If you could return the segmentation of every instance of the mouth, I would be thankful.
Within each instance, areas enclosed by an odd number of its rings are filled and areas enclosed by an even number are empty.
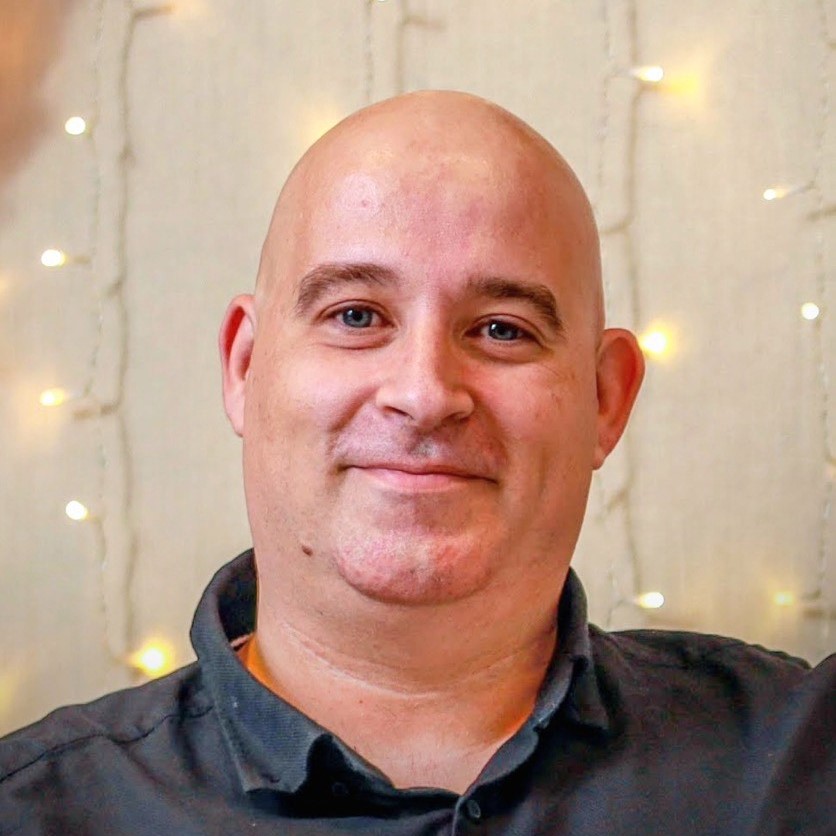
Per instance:
[[[452,466],[428,463],[424,464],[376,463],[362,466],[355,465],[349,468],[358,470],[377,483],[396,490],[414,492],[446,490],[464,487],[478,482],[493,481],[483,476]]]

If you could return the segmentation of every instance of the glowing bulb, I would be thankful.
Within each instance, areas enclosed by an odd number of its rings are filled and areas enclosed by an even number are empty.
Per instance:
[[[636,597],[635,601],[638,606],[644,609],[659,609],[664,605],[665,601],[663,594],[657,591],[651,591],[642,594]]]
[[[147,676],[152,677],[160,676],[173,668],[173,654],[170,649],[162,643],[157,641],[149,641],[130,657],[130,664]]]
[[[40,395],[39,400],[40,404],[45,407],[50,407],[59,406],[67,400],[68,394],[64,389],[58,388],[44,390]]]
[[[661,66],[653,65],[641,66],[632,68],[630,72],[632,76],[645,83],[656,84],[662,81],[664,77],[664,71]]]
[[[63,266],[67,261],[67,256],[63,251],[56,249],[46,249],[41,255],[40,260],[42,265],[49,268],[55,268]]]
[[[785,607],[792,606],[796,600],[795,596],[792,592],[786,591],[778,591],[773,597],[773,602],[778,606]]]
[[[821,309],[814,302],[806,302],[801,307],[801,315],[805,320],[812,321],[818,318]]]
[[[660,330],[653,330],[642,336],[639,341],[640,346],[645,353],[657,356],[661,356],[667,352],[670,346],[667,334]]]
[[[78,136],[84,134],[87,129],[87,124],[84,118],[80,116],[72,116],[65,122],[64,127],[67,134],[74,136]]]
[[[771,201],[782,199],[786,197],[793,196],[803,193],[813,188],[813,184],[808,182],[793,185],[786,187],[779,186],[766,188],[762,194],[764,200]]]
[[[147,647],[141,654],[138,660],[142,668],[149,673],[154,673],[159,671],[164,667],[166,659],[164,652],[159,647]]]
[[[72,500],[65,506],[65,513],[71,520],[78,521],[85,521],[89,516],[89,510],[84,504],[76,500]]]

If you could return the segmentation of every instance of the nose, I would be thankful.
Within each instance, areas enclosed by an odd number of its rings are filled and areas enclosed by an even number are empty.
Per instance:
[[[464,358],[458,353],[447,335],[421,329],[407,338],[401,339],[391,358],[387,358],[388,372],[376,393],[376,404],[383,412],[405,416],[415,430],[425,433],[435,430],[445,424],[465,420],[474,410],[474,401],[469,385]]]

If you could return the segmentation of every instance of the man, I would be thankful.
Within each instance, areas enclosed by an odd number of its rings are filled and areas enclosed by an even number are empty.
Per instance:
[[[55,714],[6,740],[0,756],[0,808],[6,833],[476,833],[668,834],[834,833],[829,807],[834,767],[826,734],[834,717],[824,667],[812,672],[804,663],[726,639],[639,631],[609,635],[587,625],[583,592],[569,569],[592,477],[620,438],[643,375],[642,355],[629,331],[604,329],[598,239],[587,198],[565,161],[530,127],[494,105],[461,93],[417,93],[378,104],[349,117],[315,144],[294,169],[279,198],[266,240],[255,293],[232,300],[220,334],[225,408],[234,430],[242,437],[246,495],[254,549],[218,572],[200,604],[192,631],[199,662],[160,681]]]

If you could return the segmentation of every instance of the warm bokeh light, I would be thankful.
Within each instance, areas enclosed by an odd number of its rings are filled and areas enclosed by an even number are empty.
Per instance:
[[[631,69],[631,75],[641,81],[647,83],[655,84],[661,82],[664,78],[664,71],[662,67],[657,65],[649,65],[635,67]]]
[[[771,187],[764,190],[763,195],[763,199],[767,201],[772,201],[784,197],[786,193],[785,189]]]
[[[45,407],[50,407],[59,406],[67,400],[68,394],[64,389],[58,388],[53,388],[42,391],[39,397],[39,403]]]
[[[687,103],[689,112],[693,113],[696,106],[702,107],[704,98],[702,77],[697,72],[679,72],[674,75],[666,74],[664,78],[664,92],[674,94],[676,98]]]
[[[42,252],[40,259],[42,265],[49,268],[54,268],[63,266],[67,261],[67,256],[63,251],[49,248]]]
[[[792,592],[786,591],[779,591],[774,594],[773,599],[774,604],[781,607],[788,607],[794,605],[796,601],[796,597]]]
[[[159,677],[171,671],[174,666],[173,651],[167,643],[157,640],[149,640],[129,658],[131,665],[149,677]]]
[[[87,124],[85,119],[80,116],[72,116],[65,121],[64,128],[67,134],[74,136],[78,136],[84,134],[87,129]]]
[[[178,18],[186,20],[206,19],[210,15],[207,6],[207,0],[177,0],[177,3],[162,3],[154,10],[156,14],[170,14]]]
[[[820,309],[818,305],[813,302],[806,302],[800,307],[801,315],[805,320],[812,321],[818,318],[820,314]]]
[[[68,518],[75,521],[81,521],[86,520],[89,516],[89,510],[84,504],[77,500],[70,500],[65,507],[65,512]]]
[[[649,591],[636,597],[635,601],[638,606],[644,609],[659,609],[664,605],[665,601],[664,595],[660,592],[656,591]]]
[[[14,665],[8,658],[0,670],[0,717],[7,716],[13,707],[15,702],[15,698],[19,697],[25,677],[25,672],[20,665]]]
[[[655,329],[647,332],[639,338],[639,344],[644,353],[653,356],[658,357],[667,353],[670,348],[670,339],[667,333],[659,329]]]

